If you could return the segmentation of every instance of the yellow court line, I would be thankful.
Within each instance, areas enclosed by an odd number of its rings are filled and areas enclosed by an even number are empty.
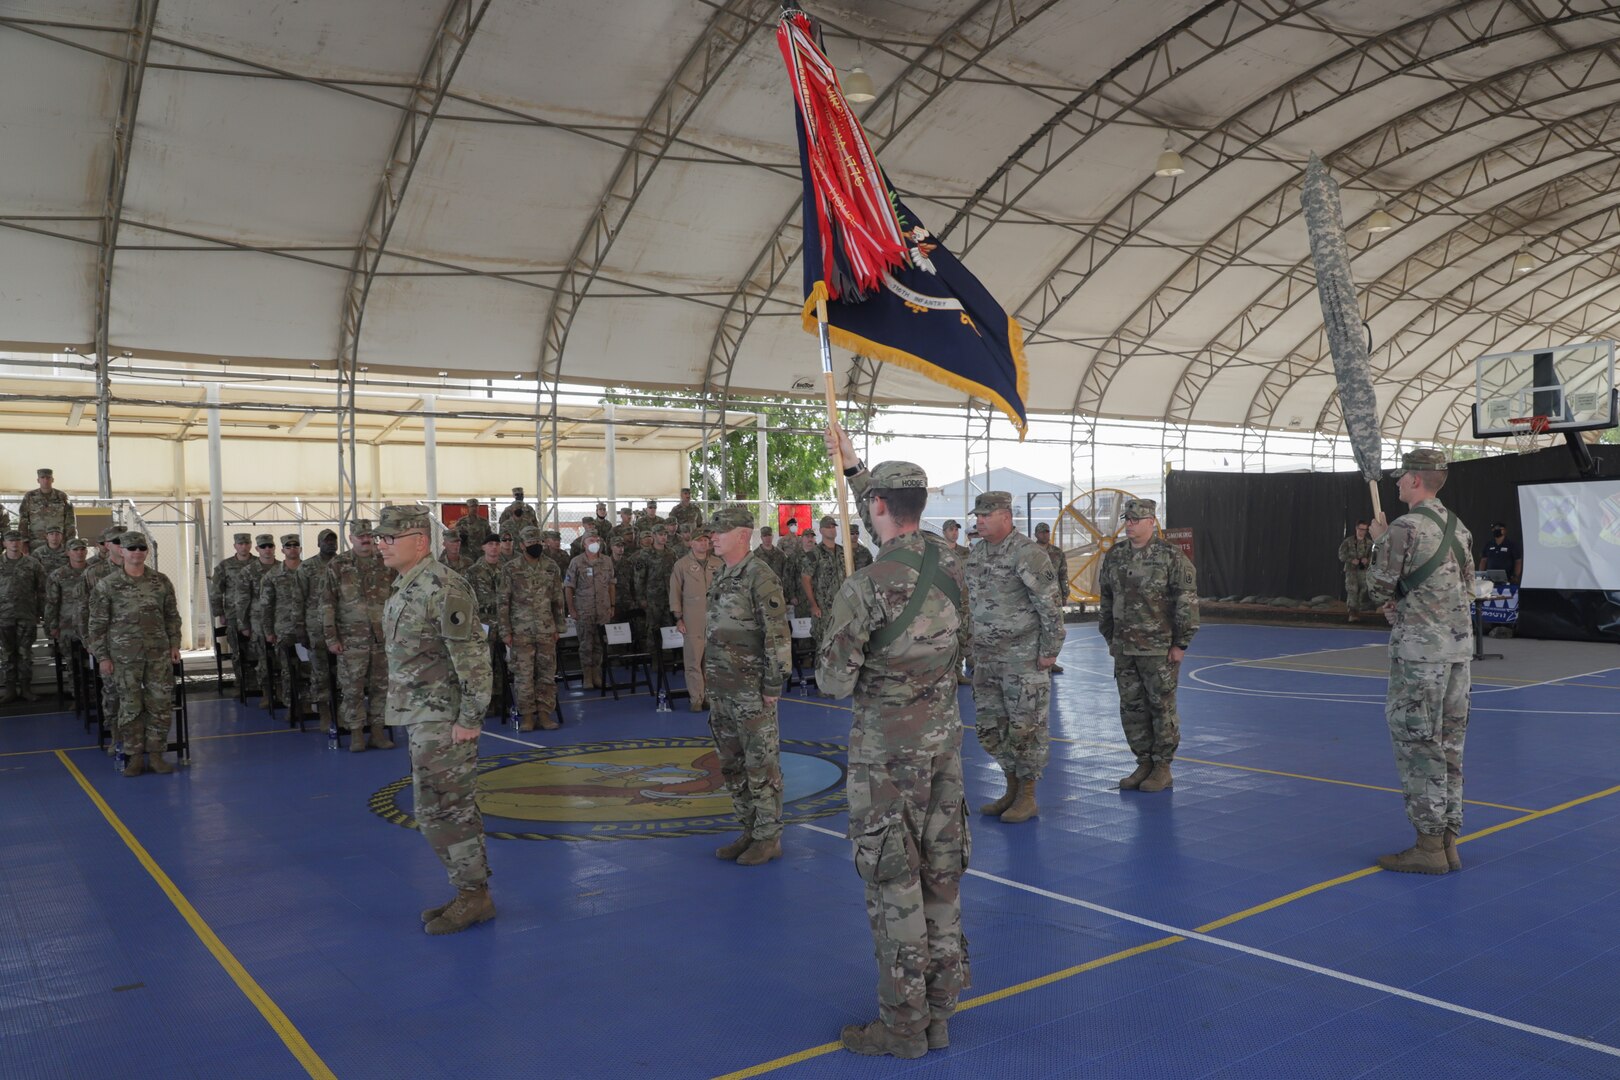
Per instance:
[[[240,963],[169,877],[124,824],[105,800],[63,751],[56,751],[57,757],[126,845],[156,882],[211,954],[265,1019],[313,1080],[336,1080],[334,1074],[289,1019]]]
[[[1172,935],[963,1001],[957,1006],[960,1011],[1034,990],[1125,959],[1184,941],[1184,937]],[[1195,928],[1197,933],[1210,933],[1331,888],[1383,872],[1382,868],[1375,865],[1322,881],[1223,917]],[[1458,838],[1459,845],[1564,811],[1620,792],[1620,784],[1540,811],[1530,811],[1523,816]],[[834,1041],[714,1078],[718,1080],[745,1080],[839,1050],[841,1044]]]

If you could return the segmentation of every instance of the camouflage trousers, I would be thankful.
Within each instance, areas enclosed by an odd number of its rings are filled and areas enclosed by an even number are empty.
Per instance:
[[[1136,656],[1120,655],[1114,659],[1114,673],[1118,689],[1121,721],[1126,739],[1139,764],[1170,764],[1179,745],[1179,718],[1176,705],[1176,694],[1180,665],[1163,655]]]
[[[330,703],[331,663],[334,658],[328,651],[324,639],[313,641],[309,644],[310,661],[307,668],[308,676],[305,703],[311,706]]]
[[[758,691],[718,691],[711,702],[709,725],[717,749],[722,775],[742,829],[756,840],[771,840],[782,835],[783,780],[780,764],[778,712],[776,703],[766,704]]]
[[[1391,659],[1386,712],[1408,818],[1418,831],[1427,835],[1440,835],[1447,827],[1461,833],[1463,810],[1463,783],[1462,760],[1469,713],[1470,662],[1424,663]]]
[[[388,680],[386,654],[381,643],[364,640],[353,643],[344,642],[345,652],[334,655],[339,695],[339,715],[341,725],[350,732],[357,731],[369,724],[380,725],[386,723],[386,701]]]
[[[160,753],[167,749],[169,728],[172,720],[174,687],[173,664],[166,651],[149,658],[114,661],[114,672],[103,682],[117,685],[117,733],[127,753],[145,752]]]
[[[0,690],[11,692],[27,688],[32,682],[32,646],[35,639],[35,620],[16,619],[0,623]]]
[[[455,743],[452,733],[452,721],[426,721],[406,726],[411,760],[414,815],[417,826],[447,870],[450,883],[459,890],[482,887],[489,877],[483,822],[476,800],[476,772],[478,739]]]
[[[1349,612],[1356,613],[1370,610],[1373,606],[1367,587],[1367,569],[1362,569],[1346,570],[1345,575],[1346,605]]]
[[[586,684],[590,685],[591,673],[601,676],[604,650],[601,623],[578,618],[576,622],[580,663],[583,672],[587,673]]]
[[[556,675],[556,638],[549,635],[528,639],[515,635],[507,661],[518,711],[520,718],[537,720],[551,715],[557,708]]]
[[[1023,779],[1039,780],[1049,757],[1049,734],[1050,674],[1038,667],[1035,661],[1003,663],[980,658],[974,664],[972,686],[976,716],[976,733],[981,746],[1002,768],[1007,775]]]
[[[256,673],[251,638],[244,634],[237,623],[232,621],[228,623],[230,651],[233,674],[242,690],[244,696],[258,689],[255,683]]]
[[[923,1033],[931,1019],[948,1019],[955,1011],[960,992],[971,985],[967,939],[961,929],[959,892],[970,849],[959,749],[938,755],[895,759],[879,764],[850,762],[846,787],[856,870],[863,880],[878,969],[879,1018],[890,1031],[906,1036]]]
[[[279,638],[274,646],[275,656],[276,691],[282,703],[290,709],[294,702],[295,683],[298,691],[298,704],[306,710],[311,702],[302,692],[309,684],[304,663],[298,659],[295,640]]]
[[[279,673],[276,663],[276,646],[265,641],[262,635],[255,634],[252,641],[254,665],[259,692],[265,697],[273,697],[275,690],[275,681]]]

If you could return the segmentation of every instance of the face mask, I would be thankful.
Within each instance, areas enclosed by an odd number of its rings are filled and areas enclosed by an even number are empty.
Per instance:
[[[594,554],[598,553],[600,550],[600,543],[592,542],[586,545],[586,549],[589,553]]]
[[[544,546],[540,544],[526,546],[525,550],[530,557],[538,558],[544,553]]]
[[[1502,538],[1505,534],[1503,530],[1498,529],[1494,531],[1493,535],[1498,539]]]

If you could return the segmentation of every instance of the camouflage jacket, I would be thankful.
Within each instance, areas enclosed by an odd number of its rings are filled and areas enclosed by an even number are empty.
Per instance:
[[[327,569],[336,556],[324,556],[318,554],[302,561],[298,571],[304,599],[304,611],[306,640],[311,646],[324,649],[326,643],[325,628],[322,605],[325,592],[324,585]]]
[[[546,549],[542,557],[549,559],[557,567],[560,578],[566,575],[573,558],[567,551],[560,549],[553,551]],[[513,561],[519,560],[523,557],[523,553],[515,546]]]
[[[491,532],[488,520],[481,514],[464,514],[457,522],[454,530],[462,539],[464,554],[472,554],[481,559],[482,553],[482,545]]]
[[[1052,562],[1034,541],[1015,530],[996,545],[982,539],[971,548],[965,569],[973,627],[972,654],[978,662],[1031,662],[1039,658],[1057,656],[1066,634],[1057,602],[1056,575]]]
[[[211,609],[215,616],[227,618],[231,617],[230,599],[232,591],[231,584],[235,575],[245,570],[248,565],[257,561],[252,555],[240,560],[234,555],[217,563],[210,576],[208,593]]]
[[[1053,543],[1043,544],[1037,543],[1037,547],[1041,549],[1049,558],[1053,564],[1058,592],[1060,607],[1068,602],[1069,576],[1066,555],[1062,549]]]
[[[81,639],[88,641],[88,601],[100,581],[114,573],[122,573],[122,567],[103,556],[87,564],[84,576],[84,589],[86,601],[79,631]]]
[[[782,549],[774,545],[770,547],[757,546],[751,551],[758,559],[766,564],[777,577],[783,589],[785,600],[787,596],[787,582],[784,575],[786,559],[785,554]]]
[[[664,617],[671,612],[669,601],[670,582],[677,559],[667,547],[662,551],[654,550],[645,554],[639,566],[640,576],[637,583],[637,590],[642,600],[644,609],[649,615]]]
[[[959,659],[969,631],[967,608],[952,604],[941,589],[934,587],[902,637],[879,652],[871,648],[871,636],[898,619],[911,599],[919,574],[897,562],[882,560],[883,553],[895,548],[919,554],[932,542],[940,552],[939,571],[956,583],[959,594],[966,595],[963,566],[942,539],[931,540],[918,531],[894,538],[880,548],[879,559],[844,582],[834,599],[816,669],[818,688],[836,698],[853,693],[853,719],[848,752],[850,762],[879,764],[897,759],[934,756],[960,747],[962,730],[956,691]]]
[[[1448,553],[1436,571],[1416,589],[1397,602],[1389,646],[1391,658],[1421,663],[1452,663],[1469,660],[1473,654],[1469,600],[1473,571],[1466,561],[1473,537],[1459,520],[1454,535],[1465,557],[1465,565],[1458,566],[1454,553]],[[1398,581],[1419,569],[1439,547],[1443,528],[1427,519],[1408,512],[1391,523],[1388,532],[1374,544],[1367,582],[1369,596],[1380,604],[1395,599]],[[1435,497],[1419,503],[1445,520],[1452,513]]]
[[[119,573],[107,575],[95,585],[86,603],[88,627],[86,646],[98,660],[110,660],[115,664],[154,659],[180,647],[182,626],[174,589],[168,577],[149,568],[139,577],[133,577],[119,569]]]
[[[700,507],[692,502],[687,504],[678,504],[670,510],[667,519],[675,522],[681,527],[690,526],[695,528],[703,523],[704,516]]]
[[[474,564],[476,560],[468,557],[464,550],[452,561],[447,552],[441,551],[437,557],[437,561],[455,571],[464,575]]]
[[[699,561],[695,555],[688,554],[675,562],[668,589],[669,610],[677,620],[706,615],[709,591],[717,573],[723,564],[721,560],[711,555],[707,560]]]
[[[65,546],[53,549],[42,543],[35,546],[30,553],[41,565],[45,572],[47,579],[58,569],[68,564],[68,554]]]
[[[47,580],[44,624],[48,633],[63,639],[79,637],[83,630],[85,614],[87,567],[74,568],[69,564],[53,572]]]
[[[321,612],[323,623],[323,639],[329,644],[336,642],[349,646],[384,642],[382,617],[395,574],[377,555],[360,557],[353,550],[338,555],[329,563],[322,584]],[[444,570],[450,572],[435,560],[425,559]]]
[[[859,570],[871,565],[874,560],[870,549],[863,543],[858,542],[854,545],[853,560],[855,569]]]
[[[703,668],[707,690],[711,693],[758,693],[765,696],[779,696],[791,669],[791,642],[781,584],[767,564],[750,553],[734,566],[721,565],[707,592]]]
[[[635,578],[630,566],[633,556],[627,554],[613,559],[615,566],[615,581],[616,613],[621,615],[633,609],[641,608],[642,604]]]
[[[1359,539],[1352,534],[1344,539],[1338,549],[1337,556],[1346,573],[1370,568],[1372,542],[1370,538]],[[1365,561],[1366,566],[1358,565]]]
[[[68,496],[59,489],[52,489],[49,493],[37,488],[22,497],[19,506],[17,529],[28,539],[37,538],[43,540],[48,527],[54,524],[62,527],[64,543],[76,536],[74,511]]]
[[[525,559],[504,568],[497,586],[497,622],[502,639],[510,635],[516,641],[537,641],[557,636],[565,626],[566,608],[561,578],[552,562],[543,558],[535,560]]]
[[[1187,648],[1200,625],[1195,568],[1180,549],[1158,536],[1138,550],[1127,541],[1115,544],[1105,555],[1098,576],[1099,602],[1099,629],[1114,655],[1139,656],[1165,656],[1172,647]]]
[[[493,562],[483,558],[463,575],[473,589],[477,599],[479,622],[498,629],[498,600],[503,574],[509,564],[501,562],[498,558]]]
[[[810,578],[813,597],[825,616],[845,577],[844,546],[836,543],[830,550],[821,542],[800,560],[799,573]]]
[[[268,565],[256,557],[230,578],[230,592],[228,596],[228,605],[231,617],[240,631],[256,638],[262,636],[262,628],[257,625],[256,620],[260,584],[264,575],[277,564],[273,562]]]
[[[605,534],[610,541],[620,541],[625,545],[627,553],[636,550],[638,546],[638,540],[636,534],[636,526],[632,524],[619,524],[611,527]]]
[[[32,624],[40,618],[45,608],[46,574],[38,560],[28,555],[20,555],[15,559],[0,553],[0,623],[13,624]]]
[[[388,668],[387,723],[395,726],[446,720],[472,730],[480,730],[494,688],[490,651],[478,625],[475,594],[466,580],[433,559],[424,557],[406,573],[394,580],[380,620]]]
[[[521,503],[513,502],[503,509],[498,518],[497,527],[500,532],[504,534],[509,523],[515,522],[517,528],[532,525],[536,525],[538,520],[532,505],[525,502]]]
[[[298,568],[288,569],[284,563],[274,566],[261,578],[255,625],[262,634],[274,634],[279,640],[308,644],[306,612],[305,582],[300,573],[302,566],[301,560]]]
[[[573,606],[575,617],[588,623],[605,623],[613,620],[612,592],[615,581],[615,565],[610,557],[599,554],[593,563],[588,556],[583,554],[573,559],[563,580],[564,588],[573,590]]]

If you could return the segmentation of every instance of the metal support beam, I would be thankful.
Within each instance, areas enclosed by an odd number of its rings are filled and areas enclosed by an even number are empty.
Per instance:
[[[209,405],[207,423],[208,458],[210,498],[208,526],[212,540],[212,550],[222,558],[225,547],[223,540],[224,531],[223,498],[224,481],[222,463],[221,422],[219,405],[221,398],[221,388],[219,383],[208,383],[205,388],[206,400]]]
[[[605,401],[604,406],[604,422],[603,434],[605,449],[604,459],[606,474],[606,496],[608,504],[609,520],[612,521],[617,511],[617,443],[616,426],[614,422],[615,408],[613,401]]]
[[[430,537],[436,546],[443,532],[438,503],[439,498],[437,461],[436,418],[436,399],[432,394],[422,397],[425,494],[430,512]]]
[[[768,437],[769,433],[764,413],[756,413],[755,417],[756,435],[756,458],[757,480],[758,527],[770,526],[774,528],[775,524],[771,511],[772,502],[769,481],[769,448]]]

